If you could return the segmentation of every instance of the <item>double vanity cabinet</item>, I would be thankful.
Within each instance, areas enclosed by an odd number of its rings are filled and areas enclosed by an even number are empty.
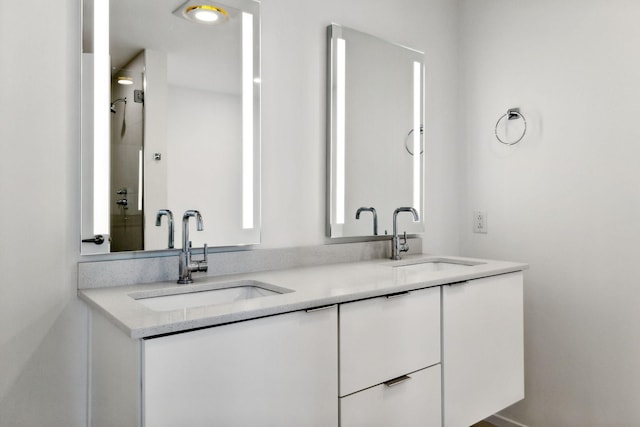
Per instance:
[[[81,290],[80,296],[96,308],[92,317],[92,412],[92,426],[319,426],[381,426],[390,427],[433,426],[466,427],[523,398],[523,270],[526,264],[504,263],[491,269],[480,264],[460,264],[460,270],[423,272],[404,271],[374,263],[370,267],[341,265],[287,271],[262,273],[270,282],[293,289],[300,282],[294,292],[260,298],[261,302],[235,302],[218,309],[183,309],[154,314],[145,307],[136,327],[126,324],[135,305],[127,304],[119,314],[110,309],[107,294],[119,291]],[[208,327],[199,323],[203,318],[213,319]],[[163,329],[151,324],[162,317]],[[299,281],[308,274],[309,288]],[[131,289],[125,287],[119,293],[131,296]]]

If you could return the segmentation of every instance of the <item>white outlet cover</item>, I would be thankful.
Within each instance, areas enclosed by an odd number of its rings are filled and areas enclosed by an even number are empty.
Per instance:
[[[473,233],[482,233],[484,234],[488,232],[487,213],[486,211],[474,211],[473,216]]]

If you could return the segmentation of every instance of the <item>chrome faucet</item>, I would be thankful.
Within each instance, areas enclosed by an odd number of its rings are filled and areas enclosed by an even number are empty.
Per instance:
[[[173,215],[171,211],[167,209],[160,209],[157,213],[155,225],[159,227],[161,224],[161,220],[162,216],[167,216],[168,220],[168,248],[170,249],[174,248],[174,222]]]
[[[203,223],[201,214],[196,210],[188,210],[183,214],[182,225],[182,249],[180,253],[179,264],[179,278],[177,281],[178,284],[188,284],[193,282],[191,275],[192,272],[204,272],[208,270],[207,257],[207,244],[204,245],[204,259],[199,261],[192,261],[191,242],[189,239],[189,217],[195,217],[196,219],[197,231],[203,231]]]
[[[392,251],[391,260],[401,260],[400,252],[407,252],[409,249],[406,236],[406,230],[403,236],[403,241],[404,242],[400,243],[400,239],[397,232],[397,215],[401,212],[408,212],[412,214],[415,221],[419,221],[419,217],[418,213],[414,208],[410,207],[402,207],[395,209],[393,215],[393,228],[392,247]]]
[[[357,210],[355,218],[360,220],[360,216],[361,212],[365,211],[372,212],[373,216],[373,229],[374,235],[378,235],[378,228],[377,213],[375,208],[373,207],[361,207]]]

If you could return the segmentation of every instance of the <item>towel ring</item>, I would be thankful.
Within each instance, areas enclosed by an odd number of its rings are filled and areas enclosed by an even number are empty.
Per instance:
[[[527,123],[525,118],[520,112],[518,108],[513,108],[508,110],[505,114],[500,117],[496,123],[495,128],[495,135],[499,142],[506,145],[514,145],[522,140],[526,133],[527,127]],[[505,141],[500,138],[498,134],[498,127],[501,121],[506,118],[509,120],[515,120],[521,118],[524,124],[524,128],[522,134],[519,138],[512,142]]]
[[[408,153],[413,156],[413,151],[409,148],[409,144],[408,143],[411,138],[410,138],[414,131],[414,129],[411,129],[406,136],[404,142],[405,148]],[[421,155],[424,151],[424,142],[422,138],[421,139],[420,143],[421,149],[420,153]],[[422,137],[424,133],[424,129],[423,125],[420,125],[420,134]]]

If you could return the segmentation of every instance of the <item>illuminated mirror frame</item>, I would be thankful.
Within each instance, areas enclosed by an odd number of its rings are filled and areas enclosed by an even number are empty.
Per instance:
[[[110,83],[111,77],[109,47],[109,0],[95,0],[91,2],[92,13],[84,17],[92,20],[93,32],[93,54],[82,53],[82,103],[81,133],[82,143],[81,198],[83,202],[81,212],[81,231],[83,239],[100,235],[105,236],[108,240],[100,247],[82,243],[81,255],[102,254],[109,253],[108,239],[110,228],[109,208],[110,176],[110,119],[109,110],[101,107],[110,105]],[[261,99],[260,16],[259,12],[260,0],[214,0],[217,5],[238,9],[242,11],[242,220],[243,237],[241,245],[260,244],[261,212],[260,160],[261,156]],[[86,114],[90,107],[94,114]],[[93,200],[92,204],[87,204],[85,200]],[[139,162],[143,162],[141,151]],[[133,252],[119,252],[120,255]]]
[[[348,46],[343,34],[344,30],[354,31],[333,23],[327,29],[327,79],[328,83],[327,116],[327,214],[326,233],[328,237],[374,237],[373,234],[364,236],[343,236],[343,229],[345,222],[346,190],[346,139],[346,61]],[[412,66],[413,71],[412,82],[412,129],[417,131],[411,131],[410,145],[413,153],[424,153],[423,141],[424,135],[423,129],[424,99],[424,66],[422,61],[414,60]],[[413,155],[412,166],[412,205],[420,215],[420,224],[424,224],[424,210],[423,179],[426,155],[422,155]],[[397,46],[422,56],[423,53],[403,46]]]

